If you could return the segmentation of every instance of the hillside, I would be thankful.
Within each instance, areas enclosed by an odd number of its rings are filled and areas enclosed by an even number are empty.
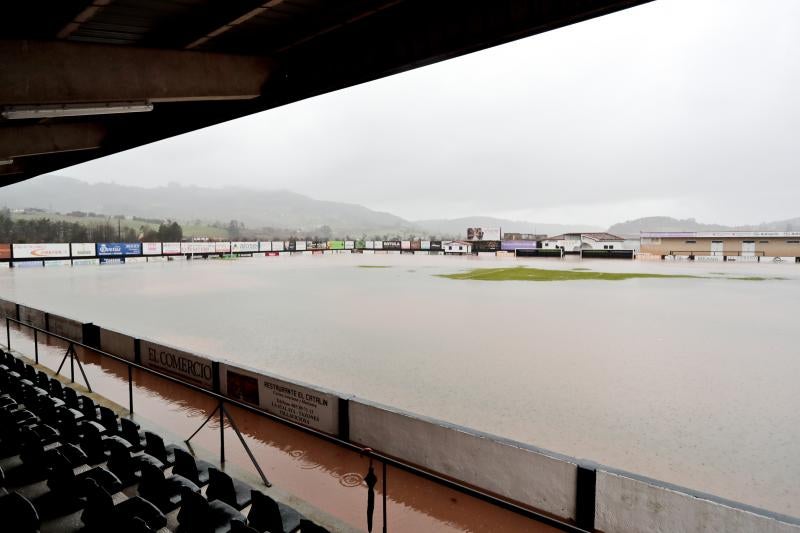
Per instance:
[[[540,234],[553,235],[570,231],[603,231],[600,227],[585,225],[572,225],[537,223],[533,222],[512,220],[490,217],[475,216],[453,219],[414,220],[415,225],[426,229],[433,234],[453,236],[463,236],[466,227],[482,227],[501,228],[503,232],[536,233]]]

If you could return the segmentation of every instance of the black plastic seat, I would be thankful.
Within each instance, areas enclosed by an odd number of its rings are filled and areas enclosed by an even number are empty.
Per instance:
[[[131,454],[131,449],[121,444],[117,441],[111,441],[109,444],[110,457],[107,464],[109,469],[120,479],[125,486],[129,486],[138,482],[143,464],[149,464],[159,469],[163,470],[167,466],[148,454],[144,453],[137,455]]]
[[[310,520],[306,519],[300,519],[299,531],[303,533],[331,533],[327,529],[317,524]]]
[[[206,493],[206,497],[210,500],[219,500],[239,510],[242,509],[251,503],[251,495],[253,488],[245,483],[235,480],[225,473],[213,467],[209,469],[209,484]]]
[[[87,419],[93,421],[100,421],[100,417],[98,409],[96,404],[91,398],[87,396],[83,396],[81,402],[81,407],[80,409],[84,414]]]
[[[245,516],[229,505],[219,500],[208,501],[200,494],[184,488],[182,495],[182,503],[177,518],[179,525],[177,532],[182,533],[227,533],[230,529],[230,525],[233,520],[246,521]]]
[[[166,526],[166,518],[155,505],[138,496],[134,496],[115,505],[111,495],[101,487],[92,479],[87,479],[86,484],[86,493],[87,499],[85,508],[81,515],[81,519],[88,531],[106,532],[112,530],[125,531],[132,527],[135,518],[140,518],[151,530],[157,530]]]
[[[0,514],[3,530],[16,533],[38,533],[40,524],[40,519],[38,513],[31,502],[17,492],[12,492],[0,498]]]
[[[209,481],[209,475],[208,470],[214,466],[206,461],[197,459],[188,452],[180,448],[174,448],[175,461],[173,469],[173,474],[178,474],[188,479],[200,487],[205,486]]]
[[[53,492],[57,493],[60,499],[67,498],[77,499],[82,496],[86,487],[85,479],[93,479],[98,485],[111,494],[118,492],[123,488],[121,481],[111,472],[103,466],[91,468],[71,465],[68,459],[60,451],[56,451],[56,456],[51,465],[47,485]]]
[[[263,533],[257,529],[250,526],[239,520],[231,520],[229,533]]]
[[[139,425],[127,418],[120,418],[121,436],[127,440],[132,446],[134,451],[138,451],[144,449],[146,442],[144,435],[139,430]]]
[[[65,399],[64,388],[59,380],[55,378],[50,378],[50,383],[49,388],[51,395],[58,398],[63,400]]]
[[[109,434],[116,435],[121,434],[121,427],[116,413],[110,408],[103,406],[99,406],[98,408],[100,415],[100,422],[106,429]]]
[[[277,502],[268,496],[257,490],[252,490],[251,495],[252,505],[248,515],[248,524],[260,532],[268,531],[272,533],[286,533],[294,531],[300,526],[300,522],[305,517],[289,506]]]
[[[174,445],[165,445],[163,439],[158,435],[148,431],[144,432],[146,442],[145,447],[145,452],[155,457],[164,463],[170,465],[174,464],[175,460],[174,449],[178,447]]]
[[[66,386],[62,386],[64,398],[64,400],[67,406],[74,409],[81,410],[82,402],[82,398],[73,388]]]
[[[199,493],[200,489],[197,485],[182,476],[176,474],[167,477],[162,470],[153,464],[143,463],[141,467],[141,478],[138,488],[139,495],[156,505],[162,512],[167,513],[177,508],[180,504],[184,488]]]

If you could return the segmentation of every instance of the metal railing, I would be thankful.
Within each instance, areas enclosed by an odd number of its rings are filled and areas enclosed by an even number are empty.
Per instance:
[[[74,361],[76,361],[90,392],[91,387],[75,350],[75,346],[126,365],[129,396],[128,411],[134,413],[133,392],[134,382],[132,368],[180,385],[217,401],[217,407],[191,436],[184,441],[191,451],[190,441],[218,412],[220,424],[220,465],[225,464],[224,421],[226,417],[235,432],[265,485],[271,486],[256,459],[224,405],[228,404],[318,438],[381,463],[382,475],[382,529],[384,533],[388,532],[387,513],[387,466],[391,466],[506,510],[563,531],[582,533],[588,533],[588,530],[500,498],[454,480],[360,446],[331,435],[283,418],[258,408],[227,397],[126,359],[11,317],[6,317],[7,349],[11,350],[11,322],[34,331],[35,361],[39,364],[38,347],[38,333],[58,339],[69,345],[57,373],[59,373],[66,359],[70,358],[70,382],[74,383]]]

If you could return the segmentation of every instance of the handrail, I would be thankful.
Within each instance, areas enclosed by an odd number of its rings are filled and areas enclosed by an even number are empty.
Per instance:
[[[281,417],[237,400],[182,380],[94,347],[11,317],[6,316],[7,338],[7,349],[11,350],[10,341],[10,323],[12,322],[80,347],[128,366],[129,388],[133,382],[131,369],[135,368],[213,398],[222,404],[230,404],[255,414],[311,435],[349,450],[382,462],[384,466],[384,477],[385,481],[386,465],[408,472],[514,513],[564,531],[579,533],[588,533],[587,530],[506,500],[443,476],[350,442]],[[386,516],[386,486],[384,480],[383,502],[384,520]],[[129,412],[133,412],[132,387],[129,394],[130,407]],[[260,468],[254,463],[259,472]]]

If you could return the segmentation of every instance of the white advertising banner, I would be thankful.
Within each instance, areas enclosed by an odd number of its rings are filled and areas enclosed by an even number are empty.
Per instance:
[[[213,389],[213,370],[211,360],[197,355],[149,341],[141,340],[140,345],[141,363],[146,366],[208,389]]]
[[[98,265],[100,264],[99,258],[85,258],[81,259],[72,259],[72,265],[75,266]]]
[[[147,262],[147,258],[145,257],[129,257],[125,259],[125,263],[127,264],[138,263],[143,263]]]
[[[307,250],[307,245],[306,241],[296,241],[296,248],[295,246],[296,251],[303,251]]]
[[[271,246],[271,251],[283,251],[285,250],[284,243],[283,241],[272,241]]]
[[[231,242],[231,248],[232,252],[237,253],[251,253],[259,251],[259,244],[256,240],[251,242]]]
[[[402,240],[404,241],[401,241],[401,249],[406,250],[410,250],[411,248],[411,241],[406,240]]]
[[[180,244],[180,249],[182,254],[211,254],[215,253],[215,242],[184,242]]]
[[[224,363],[220,363],[220,388],[223,394],[231,398],[257,406],[266,411],[281,417],[330,434],[336,435],[339,431],[339,396],[304,385],[297,384],[273,377],[259,374],[253,371],[238,368]]]
[[[350,250],[354,249],[355,245],[355,242],[353,241],[345,241],[345,249],[349,249]]]
[[[181,242],[166,242],[162,244],[162,253],[165,255],[177,255],[181,253]]]
[[[474,241],[497,241],[501,240],[501,232],[500,228],[487,228],[475,227],[473,228],[467,228],[467,240]]]
[[[162,255],[162,243],[158,242],[142,242],[142,251],[143,255]]]
[[[44,267],[48,267],[71,266],[71,259],[53,259],[44,261]]]
[[[66,258],[70,257],[70,247],[69,243],[47,243],[43,244],[12,244],[12,250],[14,259],[21,259],[32,258],[36,259],[59,258]]]
[[[215,247],[215,252],[220,253],[230,253],[231,251],[231,242],[216,242],[214,243]]]
[[[374,241],[370,240],[367,240],[365,243],[365,248],[368,249],[373,249],[374,247]]]
[[[422,241],[421,242],[421,247],[420,245],[421,250],[430,250],[430,246],[431,242],[428,240],[424,240]]]
[[[383,241],[377,240],[375,241],[374,242],[374,249],[382,249],[383,247]]]
[[[71,257],[92,257],[96,255],[95,243],[71,243]]]
[[[259,251],[262,252],[268,252],[272,251],[272,245],[271,241],[260,241],[259,244]]]

